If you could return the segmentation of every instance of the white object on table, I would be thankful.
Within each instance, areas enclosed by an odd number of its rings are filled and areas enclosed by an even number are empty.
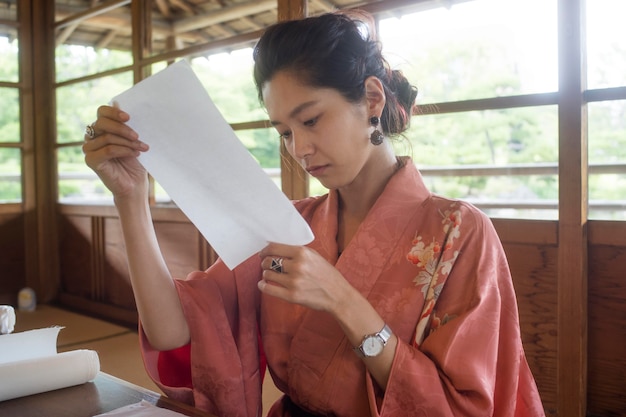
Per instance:
[[[21,397],[81,384],[93,380],[97,375],[100,369],[100,364],[97,352],[90,350],[75,350],[57,354],[56,345],[57,336],[62,327],[51,327],[4,335],[0,337],[0,401]]]
[[[184,415],[174,411],[155,406],[147,401],[143,400],[141,402],[122,407],[112,411],[94,416],[95,417],[113,416],[118,417],[173,417],[184,416]]]
[[[4,305],[0,305],[0,335],[10,334],[14,331],[14,327],[16,322],[16,318],[14,309],[12,306]]]

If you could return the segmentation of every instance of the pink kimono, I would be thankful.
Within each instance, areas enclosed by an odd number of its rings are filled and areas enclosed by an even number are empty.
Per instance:
[[[363,417],[368,416],[481,416],[544,416],[542,404],[522,348],[516,300],[507,262],[498,237],[489,219],[472,205],[431,195],[411,160],[406,160],[406,165],[395,174],[340,258],[337,246],[337,192],[294,203],[311,226],[316,238],[310,245],[336,267],[346,279],[369,300],[399,339],[386,391],[379,389],[337,324],[328,314],[261,295],[256,284],[261,275],[260,258],[254,256],[230,272],[220,260],[205,272],[195,272],[176,284],[191,331],[190,359],[179,361],[174,353],[154,351],[142,334],[142,345],[147,372],[168,395],[220,416],[262,416],[261,389],[265,358],[275,385],[300,407],[318,415]],[[281,400],[270,409],[269,416],[292,416]]]

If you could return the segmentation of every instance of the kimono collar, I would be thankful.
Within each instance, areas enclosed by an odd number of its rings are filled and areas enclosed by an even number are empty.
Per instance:
[[[357,232],[374,227],[374,224],[391,224],[393,228],[400,228],[409,221],[412,213],[432,195],[426,187],[421,176],[410,157],[401,157],[403,166],[392,176],[379,197],[367,215]],[[330,262],[335,264],[338,258],[338,248],[336,240],[338,224],[338,212],[339,196],[337,190],[330,190],[327,196],[322,197],[320,203],[311,220],[311,226],[316,237],[311,246],[315,249]],[[350,250],[351,243],[345,249],[344,253]]]

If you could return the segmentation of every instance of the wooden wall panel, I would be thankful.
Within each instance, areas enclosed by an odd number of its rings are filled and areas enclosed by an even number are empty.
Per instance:
[[[504,243],[504,247],[509,263],[517,296],[522,339],[528,362],[536,381],[547,416],[555,416],[557,403],[557,304],[556,283],[557,256],[558,248],[554,245],[543,245]]]
[[[60,259],[62,283],[59,299],[61,303],[75,309],[128,324],[137,323],[136,307],[130,282],[121,226],[114,210],[100,210],[95,216],[69,209],[60,219]],[[166,263],[174,277],[183,278],[192,271],[205,268],[215,259],[211,249],[193,225],[177,211],[173,211],[169,217],[163,210],[155,210],[155,229]]]
[[[0,255],[0,293],[0,304],[11,305],[16,305],[18,291],[26,285],[25,272],[25,256],[24,215],[20,213],[9,214],[0,214]]]
[[[83,217],[78,216],[66,217],[60,216],[59,221],[59,236],[61,289],[63,293],[91,300],[93,291],[92,282],[93,270],[92,254],[94,251],[94,244],[92,232],[92,218],[87,216]]]
[[[589,270],[588,287],[589,291],[588,350],[588,372],[587,403],[589,416],[626,416],[626,246],[591,245],[589,249]]]
[[[103,276],[99,278],[100,282],[101,291],[98,295],[99,300],[108,304],[130,310],[136,309],[130,281],[125,250],[120,223],[117,218],[105,218],[103,226],[104,243]]]

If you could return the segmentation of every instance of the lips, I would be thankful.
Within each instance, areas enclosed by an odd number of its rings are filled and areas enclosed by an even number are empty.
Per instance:
[[[311,175],[315,177],[321,176],[328,166],[329,165],[318,165],[316,166],[310,166],[306,168],[306,171]]]

